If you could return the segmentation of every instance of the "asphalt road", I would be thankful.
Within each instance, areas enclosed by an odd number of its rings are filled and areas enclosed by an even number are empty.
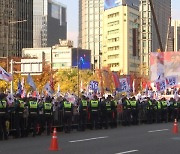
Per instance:
[[[46,135],[40,136],[32,137],[17,139],[10,139],[6,141],[0,141],[0,154],[47,154],[51,153],[70,154],[123,154],[127,153],[148,154],[180,154],[180,134],[173,134],[172,131],[173,123],[164,123],[162,124],[153,124],[149,125],[145,124],[144,125],[124,127],[125,126],[118,126],[118,128],[105,130],[104,129],[100,130],[87,130],[84,132],[79,132],[75,130],[69,134],[66,134],[62,132],[57,132],[58,140],[58,146],[60,150],[56,152],[52,151],[49,151],[50,144],[51,140],[51,136],[44,136]]]

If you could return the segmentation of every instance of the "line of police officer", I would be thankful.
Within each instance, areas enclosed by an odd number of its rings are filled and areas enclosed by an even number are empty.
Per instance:
[[[13,132],[13,136],[16,138],[28,136],[30,132],[32,132],[32,136],[34,136],[38,134],[41,134],[46,123],[47,134],[49,135],[50,133],[50,129],[52,122],[52,107],[51,98],[47,97],[45,101],[44,102],[40,101],[35,98],[32,97],[28,98],[24,98],[22,99],[18,93],[12,104],[9,104],[4,93],[1,93],[0,96],[0,140],[4,139],[8,139],[9,132],[10,130]]]
[[[72,122],[74,115],[73,116],[74,110],[74,105],[64,98],[57,100],[53,103],[52,98],[48,97],[44,100],[31,97],[22,99],[18,94],[16,95],[13,104],[8,104],[5,94],[1,93],[0,96],[0,139],[7,139],[9,132],[9,128],[13,133],[14,138],[25,137],[32,133],[32,136],[40,135],[46,130],[48,136],[50,134],[54,119],[53,120],[54,111],[54,107],[58,106],[57,109],[62,112],[61,118],[62,116],[62,123],[57,123],[57,125],[63,124],[63,128],[66,133],[70,132],[72,128]],[[111,127],[117,127],[117,113],[116,109],[117,103],[109,96],[106,100],[103,98],[99,101],[96,95],[94,99],[90,100],[84,96],[78,100],[78,104],[77,109],[79,114],[76,122],[78,123],[78,130],[84,131],[87,127],[88,122],[90,129],[98,129],[104,127],[108,129],[109,123]]]
[[[145,121],[148,123],[168,121],[179,118],[180,99],[176,102],[172,97],[168,103],[164,98],[160,100],[151,100],[150,98],[146,98],[143,100],[137,100],[133,97],[129,99],[127,97],[123,97],[119,103],[109,95],[106,99],[103,97],[99,100],[96,95],[92,100],[84,96],[78,100],[76,107],[70,102],[64,98],[54,100],[48,96],[44,99],[39,99],[31,97],[22,99],[20,95],[16,95],[15,101],[11,105],[7,103],[6,95],[2,93],[0,95],[0,139],[8,139],[9,129],[14,129],[14,134],[12,135],[16,138],[28,136],[32,132],[32,136],[41,135],[45,131],[49,135],[56,120],[55,115],[55,111],[62,113],[59,117],[63,120],[55,124],[58,126],[62,125],[65,133],[69,133],[72,129],[72,124],[75,118],[74,109],[78,110],[77,118],[75,122],[78,126],[78,130],[83,131],[88,127],[91,129],[99,129],[111,127],[112,128],[117,127],[117,120],[121,121],[123,125],[137,124]],[[120,106],[122,108],[122,112],[117,112],[117,106]]]
[[[150,124],[154,122],[160,123],[161,122],[165,122],[172,121],[179,118],[180,100],[180,98],[177,102],[174,98],[172,98],[168,101],[164,98],[158,99],[160,100],[151,99],[148,97],[147,97],[142,100],[140,99],[136,100],[135,97],[133,97],[129,99],[126,97],[125,96],[122,100],[123,113],[122,114],[122,120],[124,125],[137,124],[143,122]]]

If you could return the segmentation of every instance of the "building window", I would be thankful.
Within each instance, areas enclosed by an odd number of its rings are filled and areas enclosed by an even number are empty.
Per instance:
[[[109,54],[108,59],[115,59],[119,58],[119,54],[114,54],[116,55],[110,55]]]
[[[119,29],[115,29],[115,30],[108,31],[108,35],[117,34],[119,31]]]
[[[108,51],[119,50],[119,46],[114,46],[112,47],[108,47]]]
[[[119,63],[111,63],[107,65],[112,68],[113,67],[119,67]]]
[[[115,26],[115,25],[119,25],[119,21],[116,21],[108,23],[108,27]]]
[[[119,37],[114,38],[108,39],[108,43],[116,42],[119,41]]]
[[[114,13],[110,14],[109,13],[108,18],[112,18],[117,17],[119,16],[119,12]]]

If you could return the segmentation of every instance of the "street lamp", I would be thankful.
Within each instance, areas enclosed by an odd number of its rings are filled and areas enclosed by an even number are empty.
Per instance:
[[[9,61],[9,27],[11,24],[15,24],[20,23],[27,22],[27,20],[22,20],[20,21],[8,21],[7,24],[7,34],[6,38],[7,44],[6,52],[7,66],[7,71],[8,73]]]
[[[77,48],[77,83],[78,97],[78,101],[79,101],[79,94],[80,96],[79,91],[80,90],[79,83],[80,78],[79,75],[79,45]],[[78,103],[79,103],[79,102],[78,102]]]

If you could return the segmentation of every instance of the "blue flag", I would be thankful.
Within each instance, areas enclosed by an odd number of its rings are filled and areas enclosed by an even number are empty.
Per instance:
[[[23,90],[22,89],[22,85],[20,80],[19,79],[18,86],[18,94],[22,94]]]
[[[30,73],[29,75],[28,73],[27,82],[33,89],[34,90],[36,90],[36,86],[31,76],[30,77]]]

